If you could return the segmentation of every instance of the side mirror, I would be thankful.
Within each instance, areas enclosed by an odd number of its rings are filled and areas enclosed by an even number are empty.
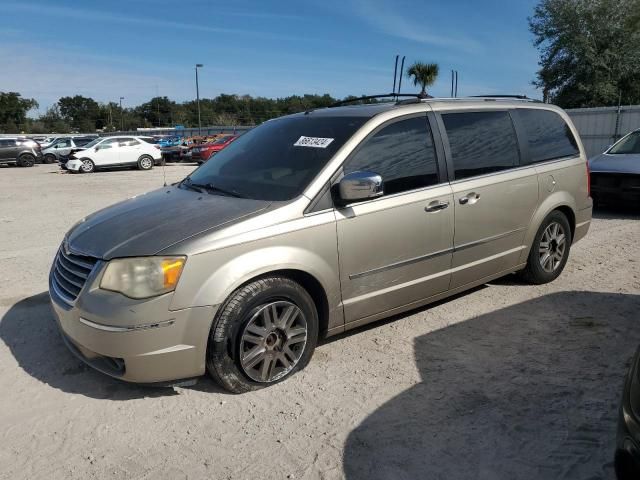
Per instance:
[[[350,203],[376,198],[383,195],[383,181],[381,176],[377,173],[365,171],[355,171],[344,176],[340,181],[338,185],[338,202],[342,205],[346,205]]]

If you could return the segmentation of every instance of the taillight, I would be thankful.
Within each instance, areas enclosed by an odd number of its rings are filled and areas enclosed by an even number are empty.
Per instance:
[[[589,163],[587,160],[586,164],[587,182],[587,187],[588,197],[592,196],[591,195],[591,181],[590,172]]]

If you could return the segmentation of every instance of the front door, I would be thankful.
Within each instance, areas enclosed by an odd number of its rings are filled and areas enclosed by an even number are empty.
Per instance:
[[[404,118],[382,126],[372,133],[345,162],[343,169],[345,174],[355,171],[369,171],[381,175],[384,183],[384,195],[379,198],[354,204],[338,209],[336,215],[342,296],[346,323],[353,322],[417,302],[446,290],[449,285],[453,235],[453,198],[450,187],[439,168],[436,152],[427,116],[423,114]]]
[[[485,111],[480,112],[463,112],[442,114],[450,160],[450,168],[454,177],[451,185],[453,190],[455,210],[455,231],[451,289],[456,288],[495,274],[508,271],[518,265],[521,252],[525,249],[524,240],[526,231],[538,202],[538,183],[535,168],[520,168],[518,140],[509,111]]]
[[[118,139],[108,139],[95,146],[96,150],[92,157],[96,166],[100,167],[102,166],[117,165],[120,161],[119,154],[120,148]]]

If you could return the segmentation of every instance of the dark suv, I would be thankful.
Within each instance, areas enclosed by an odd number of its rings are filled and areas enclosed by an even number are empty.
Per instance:
[[[15,164],[22,167],[32,167],[36,162],[42,160],[42,150],[38,143],[33,140],[24,138],[0,138],[0,164]]]

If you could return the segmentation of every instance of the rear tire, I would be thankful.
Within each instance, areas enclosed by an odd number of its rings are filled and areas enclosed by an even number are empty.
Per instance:
[[[280,276],[268,276],[252,282],[232,293],[218,311],[210,332],[206,358],[207,369],[212,378],[224,388],[234,393],[242,393],[263,388],[287,379],[307,365],[316,346],[319,327],[318,315],[313,300],[303,287],[289,278]]]
[[[152,169],[154,165],[154,161],[152,157],[148,155],[144,155],[139,158],[137,163],[138,169],[143,170],[150,170]]]
[[[558,210],[554,210],[544,219],[535,236],[528,258],[527,265],[520,275],[527,283],[540,284],[548,283],[556,279],[562,272],[568,259],[572,240],[571,228],[566,216]]]
[[[23,154],[18,158],[17,165],[21,167],[33,167],[35,163],[35,158],[33,155],[29,154]]]

